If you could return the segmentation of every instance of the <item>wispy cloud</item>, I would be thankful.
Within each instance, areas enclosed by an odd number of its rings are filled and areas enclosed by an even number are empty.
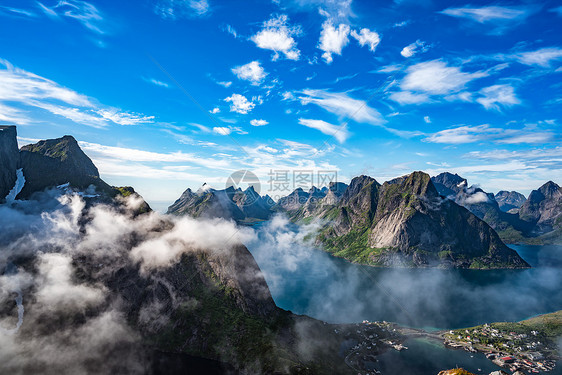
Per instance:
[[[221,29],[223,30],[234,37],[234,38],[238,38],[239,36],[237,32],[234,28],[234,27],[229,24],[227,24]]]
[[[0,14],[3,14],[8,16],[27,17],[38,17],[36,16],[38,15],[31,11],[24,9],[12,7],[4,6],[0,6]]]
[[[419,52],[425,52],[429,49],[429,45],[428,45],[424,42],[420,40],[417,40],[417,41],[403,48],[401,52],[400,52],[403,57],[408,58],[413,56]]]
[[[476,79],[488,76],[488,72],[480,71],[471,73],[462,71],[460,67],[454,66],[449,66],[444,60],[435,60],[416,64],[409,67],[406,71],[406,75],[401,81],[399,85],[401,91],[391,93],[389,98],[401,104],[416,104],[428,102],[435,97],[450,95],[457,93],[465,89],[466,84]]]
[[[37,3],[39,8],[48,16],[53,18],[66,17],[71,18],[79,22],[88,29],[96,33],[103,34],[106,32],[102,29],[105,25],[102,13],[92,4],[85,1],[77,0],[66,0],[62,1],[59,1],[55,6],[49,7],[39,2]]]
[[[169,88],[171,86],[167,83],[153,78],[144,78],[143,76],[143,80],[147,82],[157,86]]]
[[[18,103],[25,106],[43,109],[55,115],[64,117],[77,123],[94,127],[105,127],[112,123],[123,125],[132,125],[152,122],[154,117],[125,111],[115,108],[101,105],[95,100],[56,83],[50,80],[13,66],[7,60],[0,60],[0,66],[5,68],[0,70],[0,103]],[[10,116],[21,122],[22,118],[14,115],[13,109]]]
[[[275,60],[279,59],[281,52],[287,59],[294,60],[298,60],[300,56],[300,51],[294,38],[302,33],[302,32],[299,26],[290,26],[286,15],[282,15],[264,22],[261,30],[250,38],[259,48],[275,51],[271,59],[275,61]]]
[[[482,96],[476,99],[477,102],[481,104],[487,109],[491,109],[500,110],[500,105],[508,107],[511,106],[516,105],[521,103],[519,99],[518,99],[512,86],[508,84],[503,84],[499,85],[495,85],[483,88],[479,92]]]
[[[466,7],[448,8],[438,13],[454,17],[465,19],[480,24],[488,24],[492,25],[492,34],[502,34],[510,27],[524,21],[528,17],[536,11],[537,11],[537,7],[525,6],[486,6],[480,7],[464,6]]]
[[[342,118],[348,118],[361,123],[367,123],[379,125],[385,122],[381,114],[375,109],[369,106],[365,101],[352,98],[346,92],[332,92],[324,90],[312,90],[308,89],[301,92],[299,98],[302,105],[314,104]]]
[[[165,19],[173,19],[205,16],[209,14],[211,9],[208,0],[157,0],[154,10],[156,14]]]
[[[250,63],[232,68],[232,71],[239,79],[249,81],[253,85],[257,86],[261,84],[267,75],[267,74],[261,65],[259,61],[252,61]]]
[[[526,65],[544,67],[546,68],[551,66],[551,63],[555,61],[562,60],[562,49],[557,47],[551,47],[549,48],[544,48],[534,51],[522,52],[511,55],[512,59],[513,58],[522,64]]]
[[[547,142],[554,139],[554,134],[550,131],[541,130],[531,127],[527,127],[520,129],[491,128],[488,124],[473,126],[465,125],[443,130],[433,134],[423,140],[434,143],[457,144],[462,144],[486,141],[503,144],[523,144],[521,143],[534,144]]]
[[[339,143],[343,143],[349,138],[350,134],[347,128],[347,124],[340,125],[336,125],[326,122],[322,120],[312,119],[308,119],[300,118],[299,123],[304,126],[318,130],[324,134],[335,138]]]

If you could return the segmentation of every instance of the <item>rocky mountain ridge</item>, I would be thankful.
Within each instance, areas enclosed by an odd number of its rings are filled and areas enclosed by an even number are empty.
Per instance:
[[[562,202],[561,198],[562,190],[558,185],[551,181],[547,182],[538,189],[532,191],[526,200],[521,193],[502,191],[495,195],[485,192],[481,189],[473,186],[469,187],[467,181],[462,177],[445,172],[432,178],[440,194],[448,197],[469,210],[496,230],[504,242],[509,243],[550,244],[562,244]]]
[[[26,145],[18,149],[17,138],[17,130],[15,126],[0,126],[0,203],[4,202],[6,197],[11,190],[15,188],[13,199],[30,199],[34,194],[58,187],[74,190],[85,196],[95,196],[97,201],[111,202],[116,196],[123,196],[138,195],[132,187],[112,187],[101,179],[97,168],[92,161],[82,150],[74,137],[67,135],[60,138],[40,141],[34,144]],[[150,208],[145,202],[139,210],[147,212]],[[19,172],[22,180],[21,187],[16,184]]]

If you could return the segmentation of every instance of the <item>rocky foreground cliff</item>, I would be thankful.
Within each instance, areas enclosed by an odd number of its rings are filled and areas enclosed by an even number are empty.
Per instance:
[[[3,170],[12,171],[13,167],[23,168],[27,180],[17,199],[0,206],[0,372],[16,374],[34,373],[55,374],[141,374],[210,373],[312,374],[353,373],[345,361],[340,347],[344,341],[357,340],[356,326],[333,326],[305,316],[297,316],[276,306],[258,265],[241,241],[246,233],[231,222],[220,220],[181,218],[154,214],[134,189],[110,187],[100,179],[97,169],[72,137],[67,136],[23,147],[21,153],[12,147],[8,158],[2,158]],[[16,182],[10,173],[6,186]],[[15,131],[11,131],[9,143],[15,141]]]

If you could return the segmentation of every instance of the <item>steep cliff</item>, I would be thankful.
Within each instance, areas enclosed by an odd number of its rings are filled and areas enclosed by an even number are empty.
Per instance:
[[[89,157],[82,151],[77,142],[71,135],[56,139],[43,140],[35,144],[23,146],[20,151],[21,163],[26,180],[26,184],[18,196],[19,199],[24,199],[29,197],[35,192],[41,191],[47,188],[65,184],[78,189],[86,189],[93,184],[99,192],[111,194],[111,187],[100,179],[98,170]]]
[[[19,167],[20,163],[20,159],[17,141],[16,126],[0,126],[0,203],[3,203],[5,198],[16,183],[16,171]]]
[[[529,266],[514,251],[505,246],[496,233],[491,227],[464,208],[452,201],[441,197],[427,174],[420,172],[415,172],[409,175],[387,182],[381,186],[372,178],[364,176],[354,178],[337,206],[321,218],[329,221],[317,238],[330,252],[353,261],[375,265],[394,266],[439,266],[469,268],[516,268]]]

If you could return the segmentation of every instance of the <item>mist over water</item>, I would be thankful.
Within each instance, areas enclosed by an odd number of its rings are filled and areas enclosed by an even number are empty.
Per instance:
[[[494,321],[518,321],[532,316],[562,309],[562,246],[512,246],[534,268],[523,270],[388,269],[353,264],[325,253],[306,241],[314,227],[297,227],[280,218],[276,218],[271,222],[256,226],[258,240],[246,244],[264,273],[276,303],[282,308],[331,322],[359,322],[366,319],[371,321],[380,320],[394,321],[409,326],[425,328],[450,329],[471,326]]]

